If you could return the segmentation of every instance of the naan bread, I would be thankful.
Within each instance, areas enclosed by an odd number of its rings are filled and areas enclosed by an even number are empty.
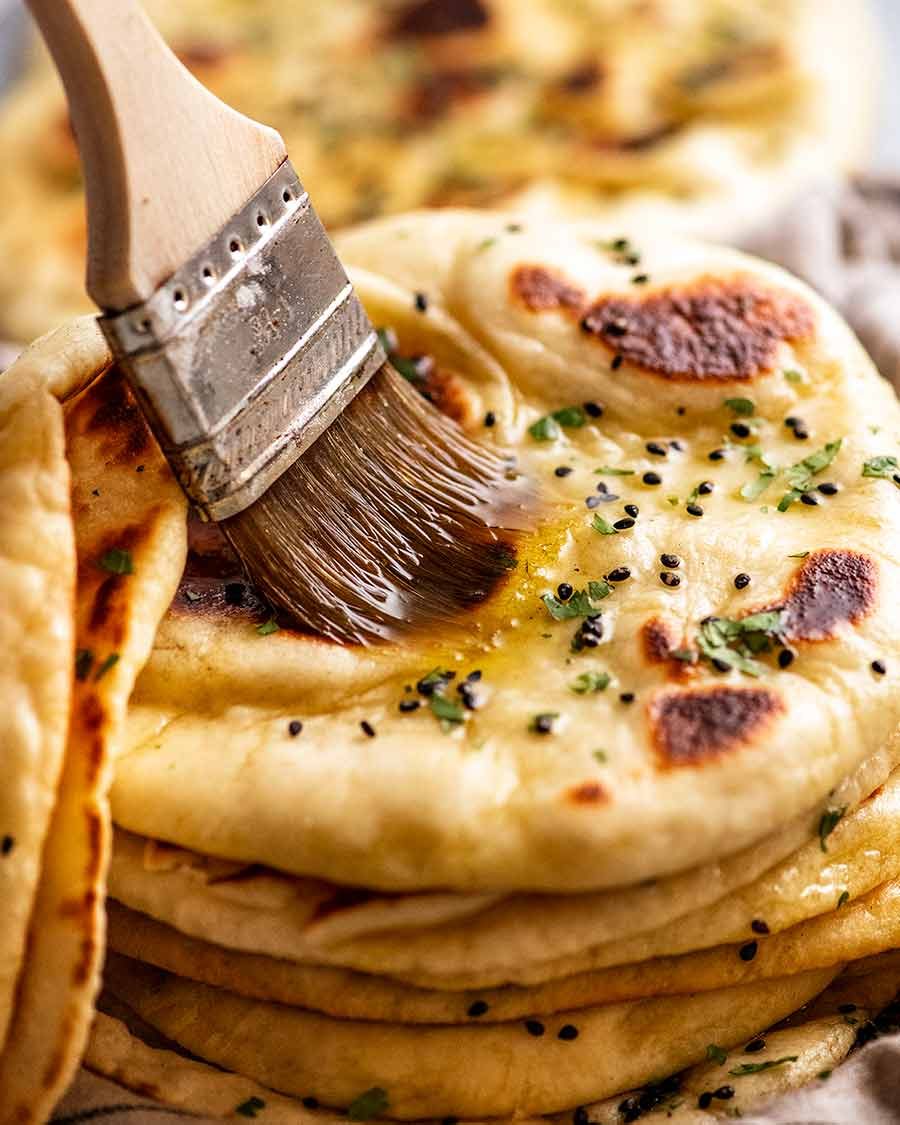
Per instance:
[[[24,474],[7,476],[9,499],[22,502],[4,523],[4,531],[19,547],[14,559],[23,562],[34,552],[29,582],[10,588],[9,614],[20,613],[33,637],[17,637],[9,650],[26,670],[43,636],[44,660],[12,690],[4,692],[4,706],[21,719],[28,700],[42,726],[32,728],[52,744],[62,724],[67,746],[41,862],[24,963],[16,981],[15,1006],[0,1063],[3,1119],[25,1125],[44,1121],[71,1079],[86,1042],[103,955],[103,893],[110,838],[108,792],[111,758],[136,673],[148,654],[158,620],[172,596],[174,583],[150,577],[169,554],[183,557],[186,505],[124,384],[107,377],[99,397],[93,381],[111,360],[94,322],[83,320],[36,343],[2,378],[3,391],[28,391],[12,426],[0,435],[0,458],[10,460],[25,447],[30,451]],[[48,784],[50,771],[35,756],[25,777],[34,792]],[[9,904],[14,922],[21,905],[30,906],[27,886],[10,888]],[[107,552],[128,546],[129,570],[111,570]],[[163,475],[148,493],[136,486],[139,471]],[[44,814],[24,788],[25,811],[34,813],[34,834]],[[4,761],[16,796],[15,757]],[[142,435],[142,445],[123,440],[129,430]],[[64,415],[49,396],[68,400]],[[46,692],[54,692],[53,705],[47,709]],[[41,464],[55,454],[55,468]],[[91,481],[102,477],[102,490]]]
[[[54,394],[43,348],[38,347],[13,370],[0,377],[0,646],[5,654],[0,680],[0,746],[0,899],[4,904],[4,921],[0,931],[0,1050],[5,1041],[24,955],[30,918],[41,874],[41,858],[61,772],[68,729],[73,638],[72,612],[75,580],[75,547],[69,503],[69,470],[66,464],[62,412]]]
[[[340,244],[374,320],[397,329],[400,353],[432,355],[431,390],[476,433],[513,449],[541,504],[540,528],[518,546],[517,565],[503,586],[443,634],[370,649],[335,645],[288,630],[258,630],[270,617],[219,546],[199,543],[134,698],[112,793],[114,818],[124,829],[210,855],[377,890],[578,891],[639,883],[737,853],[815,805],[895,734],[899,718],[900,494],[893,480],[870,475],[897,444],[899,405],[838,317],[794,278],[737,253],[655,237],[634,241],[645,283],[598,227],[535,223],[522,228],[490,215],[438,213],[382,222],[348,235]],[[461,699],[454,686],[477,670],[476,708],[443,723],[413,686],[436,666],[458,677],[436,688],[448,705]],[[748,614],[775,630],[772,651],[753,654],[709,627],[711,614],[739,633]],[[573,602],[556,600],[561,582],[580,590]],[[600,613],[603,631],[587,626],[583,615]],[[400,711],[403,699],[419,699],[418,711]],[[764,631],[746,642],[770,648]]]
[[[697,1059],[710,1041],[731,1047],[792,1012],[823,989],[837,973],[827,970],[687,997],[665,998],[556,1013],[541,1036],[530,1034],[523,1022],[458,1027],[420,1026],[335,1020],[300,1009],[254,1001],[166,974],[112,954],[105,972],[110,990],[155,1029],[199,1057],[289,1095],[314,1097],[332,1107],[348,1106],[363,1092],[377,1085],[388,1093],[390,1117],[402,1120],[450,1115],[471,1118],[547,1113],[585,1103],[669,1073]],[[564,1027],[577,1027],[575,1036],[557,1034]]]
[[[278,129],[329,227],[426,205],[492,205],[527,211],[607,214],[612,224],[641,230],[648,221],[727,240],[766,218],[813,180],[860,164],[868,147],[875,72],[867,3],[859,0],[589,0],[349,0],[306,0],[301,21],[292,7],[270,0],[238,5],[230,0],[155,0],[147,5],[181,56],[202,80],[231,105]],[[86,306],[83,294],[84,212],[77,153],[58,86],[44,61],[8,101],[1,126],[0,263],[0,330],[24,340]]]

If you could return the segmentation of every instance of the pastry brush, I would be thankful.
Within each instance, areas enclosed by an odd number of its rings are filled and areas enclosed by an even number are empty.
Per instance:
[[[102,312],[100,324],[181,486],[203,519],[218,521],[253,582],[286,622],[337,640],[366,643],[455,619],[487,596],[511,566],[515,534],[527,525],[525,485],[501,454],[474,441],[427,403],[391,366],[275,130],[251,121],[218,100],[192,77],[162,40],[136,0],[28,0],[64,82],[86,182],[89,232],[87,290]]]

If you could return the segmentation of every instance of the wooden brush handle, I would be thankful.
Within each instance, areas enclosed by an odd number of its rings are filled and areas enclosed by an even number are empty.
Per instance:
[[[277,132],[254,122],[222,103],[193,78],[163,41],[136,0],[27,0],[64,82],[86,181],[89,228],[87,290],[102,309],[116,312],[145,300],[186,260],[202,247],[257,190],[287,156]]]

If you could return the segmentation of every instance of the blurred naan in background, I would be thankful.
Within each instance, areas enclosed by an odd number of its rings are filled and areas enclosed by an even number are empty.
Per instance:
[[[524,212],[599,215],[634,231],[650,223],[728,241],[743,237],[818,178],[857,167],[867,154],[875,71],[867,6],[862,0],[344,0],[339,5],[325,0],[148,0],[147,6],[173,46],[204,83],[242,111],[279,128],[321,215],[331,227],[420,206],[487,205]],[[89,306],[83,294],[85,228],[78,155],[58,83],[45,60],[37,56],[0,115],[0,335],[24,341]]]

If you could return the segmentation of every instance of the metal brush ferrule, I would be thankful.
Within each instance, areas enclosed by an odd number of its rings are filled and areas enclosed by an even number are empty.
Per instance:
[[[100,324],[186,494],[207,519],[221,520],[246,508],[308,448],[386,360],[382,347],[291,164],[286,161],[232,220],[142,305],[100,318]]]

